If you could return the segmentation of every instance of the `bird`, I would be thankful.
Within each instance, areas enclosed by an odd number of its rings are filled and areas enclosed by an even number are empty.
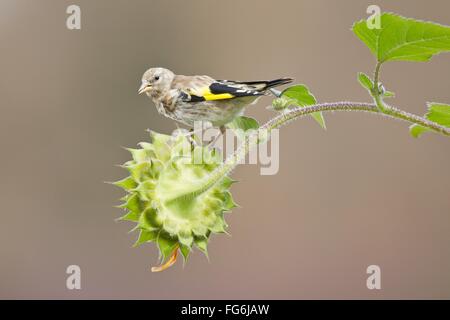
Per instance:
[[[146,70],[142,77],[140,86],[137,94],[146,94],[154,103],[159,113],[173,120],[193,128],[196,121],[208,122],[220,129],[221,134],[225,133],[226,125],[231,122],[237,117],[242,115],[246,107],[255,103],[261,97],[268,94],[269,89],[292,82],[293,78],[281,78],[265,81],[246,81],[218,80],[206,75],[196,75],[192,76],[178,75],[166,68],[157,67]]]

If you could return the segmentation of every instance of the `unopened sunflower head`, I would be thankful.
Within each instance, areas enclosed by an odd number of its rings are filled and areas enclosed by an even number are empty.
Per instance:
[[[161,267],[153,268],[152,271],[160,271],[172,265],[175,262],[179,249],[186,261],[194,245],[207,255],[207,244],[212,233],[226,233],[227,224],[224,219],[224,213],[232,210],[236,205],[229,190],[233,180],[227,177],[208,188],[204,187],[207,176],[222,163],[221,156],[217,151],[204,146],[192,144],[191,140],[185,135],[170,136],[151,132],[152,143],[142,142],[139,149],[128,149],[133,158],[122,166],[129,171],[129,176],[119,181],[113,183],[128,192],[122,199],[124,203],[120,207],[126,210],[126,214],[119,219],[135,222],[140,234],[134,246],[149,242],[155,242],[159,248],[161,261],[166,263]]]

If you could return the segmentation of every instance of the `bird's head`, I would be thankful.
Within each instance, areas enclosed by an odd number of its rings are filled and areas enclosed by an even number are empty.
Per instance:
[[[165,91],[170,89],[174,76],[175,76],[173,72],[167,69],[163,68],[150,68],[143,74],[142,78],[142,82],[140,87],[138,90],[138,94],[145,93],[149,96],[156,96]]]

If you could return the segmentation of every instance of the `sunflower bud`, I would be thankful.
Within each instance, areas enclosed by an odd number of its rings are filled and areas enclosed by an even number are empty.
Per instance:
[[[226,176],[212,186],[205,188],[208,175],[222,163],[222,156],[215,150],[204,146],[194,145],[186,135],[170,136],[151,132],[152,143],[142,142],[139,149],[128,149],[133,158],[122,166],[129,171],[129,176],[114,183],[127,192],[120,207],[126,209],[126,214],[119,219],[135,222],[140,234],[134,246],[153,241],[159,247],[161,262],[167,261],[168,267],[174,263],[179,249],[186,260],[194,246],[207,255],[207,245],[212,233],[226,233],[227,224],[224,219],[224,213],[232,210],[236,205],[229,190],[233,180]],[[157,268],[153,271],[159,271],[165,268]]]

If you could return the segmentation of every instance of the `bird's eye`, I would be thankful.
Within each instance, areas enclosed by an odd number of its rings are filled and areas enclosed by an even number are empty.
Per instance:
[[[161,78],[159,76],[155,76],[154,79],[156,81],[157,81]]]

